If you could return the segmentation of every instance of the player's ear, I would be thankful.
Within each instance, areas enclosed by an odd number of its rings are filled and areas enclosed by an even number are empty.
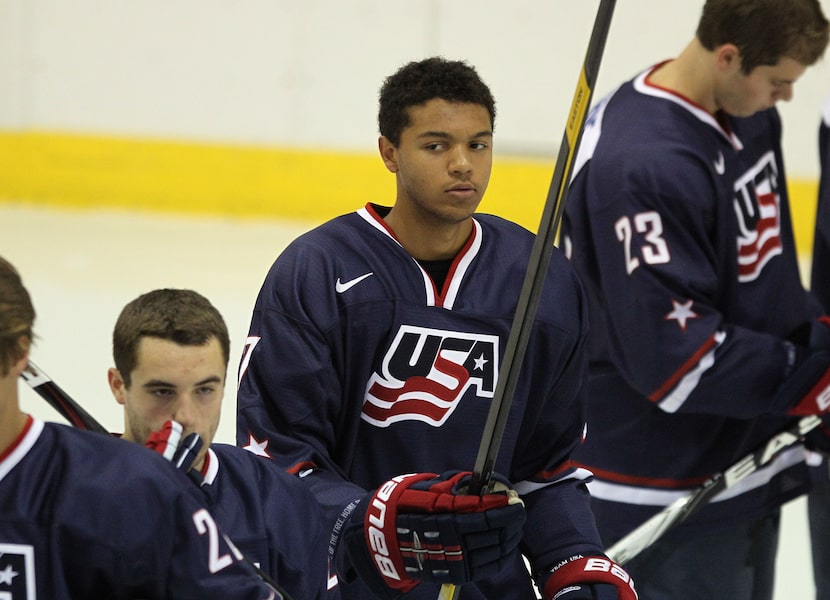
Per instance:
[[[117,402],[123,406],[126,402],[126,398],[127,386],[119,370],[115,368],[110,368],[108,371],[108,380],[110,388]]]
[[[724,71],[740,69],[741,63],[740,51],[734,44],[728,43],[717,47],[715,51],[718,68]]]
[[[385,165],[390,172],[394,173],[398,173],[397,149],[387,137],[381,135],[378,140],[378,146],[381,157]]]
[[[15,374],[16,378],[20,376],[26,368],[28,362],[31,344],[31,339],[26,335],[24,335],[19,338],[17,352],[18,356],[12,360],[10,371]]]

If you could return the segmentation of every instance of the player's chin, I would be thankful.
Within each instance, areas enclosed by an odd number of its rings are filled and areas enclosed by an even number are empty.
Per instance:
[[[470,215],[476,211],[483,197],[477,192],[467,194],[449,194],[447,205],[454,212]]]
[[[734,109],[727,111],[731,116],[739,118],[746,118],[774,107],[776,105],[775,101],[770,103],[765,103],[762,105],[758,105],[750,107],[735,107]]]
[[[477,204],[463,207],[455,207],[451,210],[444,211],[443,220],[449,224],[459,224],[468,221],[475,213],[477,208]]]

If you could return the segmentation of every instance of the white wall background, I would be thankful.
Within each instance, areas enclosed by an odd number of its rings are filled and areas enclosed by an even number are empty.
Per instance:
[[[499,104],[497,151],[555,157],[599,0],[117,0],[0,0],[0,129],[33,128],[287,146],[318,147],[374,152],[376,136],[376,93],[384,77],[408,60],[434,54],[470,60],[490,85]],[[693,36],[703,0],[618,0],[595,95],[600,96],[652,62],[676,55]],[[797,85],[794,102],[782,106],[785,126],[785,150],[790,176],[816,178],[818,171],[816,133],[821,105],[830,88],[826,60],[809,70]],[[830,0],[821,0],[828,15]]]

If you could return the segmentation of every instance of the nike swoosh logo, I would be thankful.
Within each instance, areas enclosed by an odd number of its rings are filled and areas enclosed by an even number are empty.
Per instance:
[[[369,277],[373,275],[373,271],[365,274],[345,282],[341,282],[340,278],[337,279],[335,285],[335,290],[338,294],[342,294],[357,284]]]
[[[725,174],[725,160],[722,152],[719,152],[718,159],[714,162],[714,166],[717,173],[721,175]]]

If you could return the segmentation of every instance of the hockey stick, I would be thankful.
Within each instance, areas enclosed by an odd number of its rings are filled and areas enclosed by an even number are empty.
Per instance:
[[[771,461],[783,449],[801,440],[805,434],[819,426],[823,422],[819,416],[810,415],[801,418],[790,427],[783,430],[774,436],[760,448],[742,458],[723,472],[713,475],[691,493],[678,499],[643,523],[618,541],[607,551],[607,555],[619,564],[624,564],[651,545],[671,528],[679,524],[720,493],[729,489]]]
[[[41,370],[33,363],[29,361],[26,368],[21,375],[28,385],[44,399],[76,428],[110,435],[107,430]]]
[[[615,0],[601,0],[556,162],[554,172],[518,301],[494,395],[483,434],[470,485],[470,494],[479,494],[489,487],[495,461],[500,446],[538,306],[541,293],[563,214],[574,159],[577,152],[613,13]]]
[[[500,446],[538,306],[541,293],[562,219],[574,160],[580,143],[615,5],[615,0],[601,0],[570,110],[540,222],[505,349],[505,353],[481,441],[468,492],[472,495],[484,493],[490,486],[494,467]],[[458,588],[451,584],[444,584],[438,599],[452,599],[457,597]]]
[[[72,424],[76,428],[109,435],[112,434],[30,360],[21,376],[31,388],[35,391]],[[225,536],[226,540],[234,551],[238,553],[238,557],[252,567],[265,584],[269,586],[276,595],[275,600],[292,600],[294,599],[266,573],[238,550],[234,544]]]

